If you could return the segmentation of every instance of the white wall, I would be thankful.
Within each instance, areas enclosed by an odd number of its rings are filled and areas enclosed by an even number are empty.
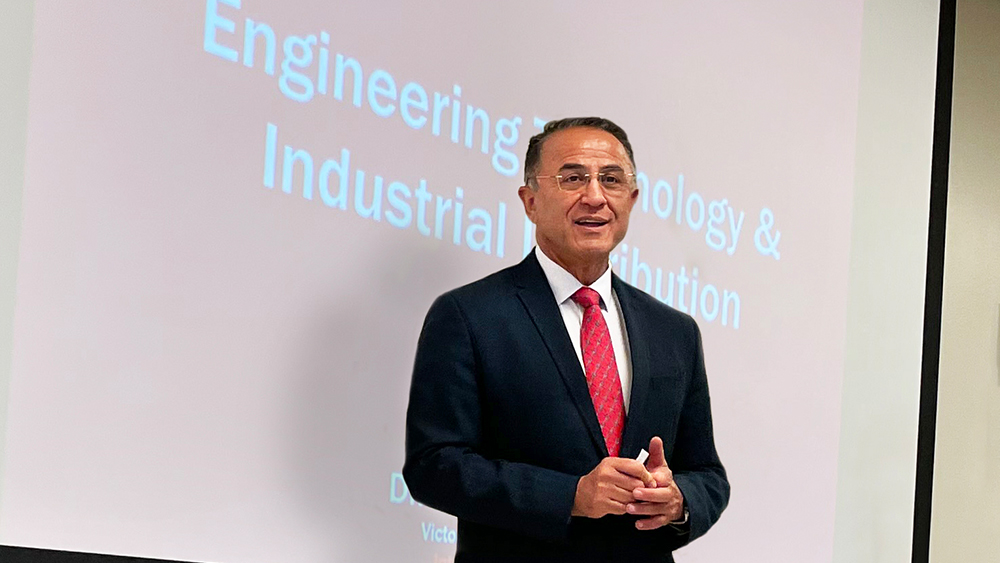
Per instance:
[[[934,563],[997,561],[1000,553],[1000,344],[1000,114],[1000,2],[985,0],[959,0],[957,12],[953,115],[943,301],[940,375],[932,516],[931,559]]]
[[[33,11],[34,1],[18,0],[0,5],[0,36],[2,43],[0,50],[0,142],[0,217],[4,219],[0,223],[0,480],[2,482],[4,441],[6,426],[7,396],[11,363],[14,300],[19,238],[21,227],[21,196],[23,183],[28,110],[28,84],[31,56]]]
[[[913,514],[925,279],[939,9],[939,1],[869,0],[865,2],[859,99],[846,350],[844,373],[834,552],[834,563],[901,563],[910,561]]]

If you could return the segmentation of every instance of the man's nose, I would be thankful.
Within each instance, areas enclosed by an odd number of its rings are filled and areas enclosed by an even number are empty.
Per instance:
[[[591,175],[588,180],[586,185],[582,189],[582,195],[581,200],[589,205],[600,206],[607,202],[606,195],[603,188],[600,183],[597,175]]]

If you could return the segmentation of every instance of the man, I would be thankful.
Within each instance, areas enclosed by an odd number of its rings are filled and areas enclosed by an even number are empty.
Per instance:
[[[438,297],[427,315],[418,344],[406,422],[406,457],[403,474],[414,499],[458,517],[457,562],[504,561],[673,561],[671,552],[707,532],[728,503],[729,485],[715,448],[700,335],[694,321],[622,281],[609,270],[609,255],[626,234],[630,212],[638,198],[633,152],[624,130],[603,118],[571,118],[548,123],[529,143],[525,163],[525,185],[518,190],[527,216],[536,226],[537,248],[521,263]],[[650,455],[644,465],[635,458],[648,446]]]

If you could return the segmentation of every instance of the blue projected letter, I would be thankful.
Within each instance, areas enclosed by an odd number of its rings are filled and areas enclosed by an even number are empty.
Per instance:
[[[236,50],[219,44],[216,40],[216,30],[220,29],[229,33],[235,33],[235,22],[224,18],[218,14],[219,1],[236,9],[241,9],[241,0],[206,0],[206,7],[204,42],[204,50],[209,53],[234,62],[238,61],[238,54]]]
[[[248,17],[245,22],[243,62],[245,67],[252,68],[255,62],[256,40],[258,35],[263,36],[265,40],[265,72],[269,75],[274,75],[275,71],[276,45],[276,37],[272,28],[268,25],[264,23],[259,23]]]
[[[368,86],[368,101],[371,108],[374,113],[382,117],[390,117],[395,110],[395,104],[390,103],[382,104],[377,96],[385,96],[391,100],[395,100],[397,95],[396,85],[392,76],[387,72],[377,68],[369,77]]]
[[[391,183],[388,188],[387,195],[388,202],[393,208],[386,211],[386,217],[388,222],[396,228],[404,229],[410,226],[412,219],[412,209],[409,203],[412,194],[410,188],[401,182],[396,181]]]
[[[281,66],[282,72],[279,82],[279,88],[286,97],[299,102],[308,102],[314,96],[314,85],[311,79],[303,73],[292,69],[293,65],[296,69],[307,69],[313,62],[313,52],[312,47],[316,45],[316,35],[310,35],[304,38],[295,36],[288,36],[283,43],[284,59]],[[297,91],[291,87],[289,83],[299,86],[302,91]]]
[[[425,114],[429,109],[427,93],[422,86],[413,82],[408,82],[402,89],[400,93],[400,113],[405,123],[410,127],[414,129],[420,129],[425,125],[428,120]],[[410,113],[412,107],[422,112],[415,117]]]
[[[506,176],[511,177],[517,173],[519,166],[519,160],[517,155],[506,149],[512,148],[517,144],[519,136],[519,127],[522,121],[519,116],[512,119],[500,119],[495,124],[496,138],[493,147],[492,165],[496,171]]]

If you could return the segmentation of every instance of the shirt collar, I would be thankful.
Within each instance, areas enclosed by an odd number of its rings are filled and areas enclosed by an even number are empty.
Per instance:
[[[561,305],[583,286],[581,282],[545,254],[541,249],[536,246],[536,257],[546,277],[557,303]],[[612,287],[611,280],[612,270],[610,264],[602,275],[589,287],[597,291],[601,298],[601,306],[606,311],[612,297]]]

